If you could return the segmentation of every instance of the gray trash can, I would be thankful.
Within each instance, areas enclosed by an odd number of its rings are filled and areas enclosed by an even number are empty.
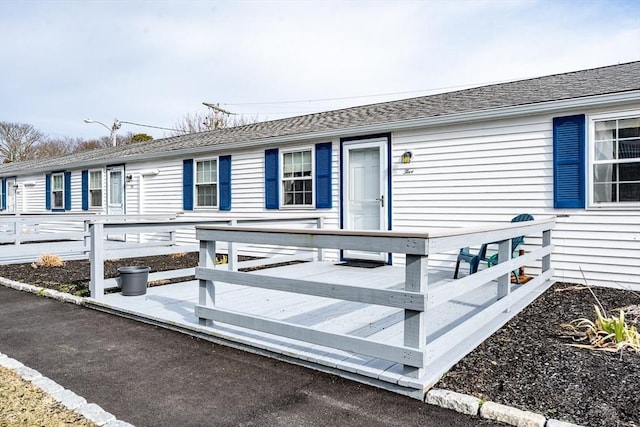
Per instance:
[[[150,268],[146,266],[128,266],[126,267],[120,267],[117,269],[120,276],[121,292],[123,296],[137,296],[146,294],[148,275]]]

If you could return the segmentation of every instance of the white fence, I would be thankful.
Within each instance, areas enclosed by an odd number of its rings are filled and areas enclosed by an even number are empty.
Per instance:
[[[554,218],[500,226],[451,230],[422,234],[413,234],[405,232],[378,232],[334,230],[262,229],[244,227],[196,226],[196,236],[200,241],[200,266],[194,271],[199,283],[199,304],[194,308],[201,325],[211,326],[215,321],[346,351],[350,351],[403,364],[405,376],[420,378],[424,373],[425,366],[450,351],[459,351],[460,343],[474,336],[488,321],[526,298],[539,285],[549,283],[553,273],[550,267],[551,231],[555,224]],[[214,261],[219,242],[232,242],[295,246],[317,250],[328,249],[368,251],[372,250],[405,255],[404,289],[400,290],[317,282],[268,276],[216,267]],[[215,281],[240,285],[404,309],[404,344],[398,346],[369,340],[365,338],[330,332],[254,315],[228,310],[215,306]],[[478,244],[495,241],[498,245],[498,265],[430,290],[427,283],[428,256]],[[427,310],[495,281],[497,288],[497,300],[472,317],[426,344],[425,314]],[[540,247],[522,256],[511,259],[511,238],[522,236],[541,235],[542,243]],[[510,281],[511,272],[538,261],[540,273],[527,284],[513,291]]]
[[[248,225],[255,224],[277,226],[293,223],[300,227],[323,228],[323,217],[315,215],[311,216],[298,215],[266,218],[208,219],[203,218],[177,219],[170,221],[138,221],[92,220],[87,222],[90,266],[90,294],[92,298],[99,300],[104,296],[104,289],[118,286],[118,278],[104,279],[104,261],[108,259],[162,255],[199,251],[199,243],[186,243],[176,244],[174,235],[181,230],[193,230],[200,225],[220,225],[234,226],[239,224]],[[249,261],[241,264],[237,263],[238,247],[233,243],[219,249],[219,253],[228,254],[229,269],[236,269],[240,266],[249,266],[294,259],[309,259],[313,256],[308,251],[289,257],[258,261]],[[109,236],[128,235],[164,234],[174,236],[164,241],[111,242],[106,238]],[[179,278],[194,275],[195,268],[155,272],[149,275],[149,281]]]

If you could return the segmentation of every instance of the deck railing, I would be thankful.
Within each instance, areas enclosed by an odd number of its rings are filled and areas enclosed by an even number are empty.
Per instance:
[[[175,234],[181,230],[192,231],[199,225],[212,225],[225,226],[267,224],[274,226],[293,223],[303,227],[307,226],[319,228],[323,227],[324,217],[316,215],[292,215],[273,218],[262,217],[226,218],[211,219],[182,217],[170,221],[136,220],[119,220],[101,218],[87,221],[88,232],[87,237],[87,244],[89,248],[90,272],[90,294],[92,298],[99,300],[103,298],[105,289],[118,286],[118,278],[104,279],[104,260],[115,259],[156,255],[166,255],[199,251],[199,243],[190,244],[186,243],[176,244]],[[308,253],[296,256],[238,263],[238,247],[234,242],[230,242],[222,253],[226,253],[228,259],[227,268],[235,270],[240,266],[250,266],[256,264],[266,264],[297,259],[322,259],[322,251],[317,251],[312,256]],[[148,242],[125,242],[111,241],[106,237],[122,235],[141,235],[144,234],[161,234],[169,237],[163,242],[154,241]],[[149,280],[153,281],[180,278],[194,275],[195,268],[181,269],[150,273]]]
[[[58,255],[66,259],[87,259],[90,248],[88,221],[117,222],[127,221],[132,222],[151,221],[169,221],[176,218],[176,215],[158,214],[136,215],[99,215],[88,212],[84,214],[73,213],[4,215],[0,216],[0,244],[2,248],[0,255],[0,264],[31,262],[43,253]]]
[[[552,276],[550,257],[552,249],[550,233],[555,224],[554,218],[500,226],[455,229],[425,233],[328,230],[273,229],[238,227],[196,226],[196,237],[200,242],[200,265],[194,272],[199,282],[199,303],[194,309],[201,325],[214,326],[214,321],[342,350],[362,354],[403,364],[405,376],[419,378],[423,376],[425,366],[459,343],[499,313],[509,309],[521,297],[520,288],[513,293],[510,283],[511,272],[540,259],[540,273],[530,283],[530,288],[549,281]],[[368,251],[405,254],[404,289],[383,289],[276,277],[248,272],[231,271],[214,265],[217,244],[227,242],[296,246],[307,248]],[[215,282],[220,282],[397,308],[404,311],[404,337],[402,345],[392,345],[345,334],[332,333],[282,321],[216,307]],[[427,283],[428,257],[433,254],[453,251],[465,246],[479,245],[486,242],[496,242],[498,246],[498,265],[430,290]],[[456,326],[430,343],[426,342],[425,310],[494,281],[497,287],[497,301],[475,315],[471,322]],[[511,238],[522,236],[542,235],[542,243],[540,247],[522,256],[511,259]]]

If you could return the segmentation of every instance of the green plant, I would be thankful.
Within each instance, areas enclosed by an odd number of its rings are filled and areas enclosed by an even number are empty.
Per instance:
[[[619,316],[607,316],[606,312],[596,305],[594,305],[595,311],[595,321],[585,318],[577,319],[567,324],[561,325],[571,330],[573,338],[579,341],[587,341],[589,344],[573,344],[573,346],[586,348],[619,351],[627,348],[640,353],[640,335],[636,327],[632,325],[628,325],[625,320],[624,310],[619,309]]]
[[[215,263],[215,265],[227,264],[228,262],[228,256],[226,255],[218,255],[220,256],[216,256]]]
[[[560,326],[567,329],[573,339],[580,342],[587,341],[587,344],[570,344],[576,347],[614,351],[619,351],[627,349],[640,353],[640,334],[635,325],[630,325],[626,322],[624,309],[619,309],[619,315],[608,316],[604,308],[595,294],[588,284],[587,288],[591,293],[597,303],[594,307],[595,311],[595,321],[585,318],[577,319]]]

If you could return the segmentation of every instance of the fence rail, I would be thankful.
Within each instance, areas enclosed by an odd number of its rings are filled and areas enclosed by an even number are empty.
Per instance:
[[[99,300],[103,298],[105,288],[118,284],[117,280],[104,278],[104,260],[109,259],[115,259],[133,256],[139,257],[153,255],[166,255],[175,253],[194,252],[199,250],[199,244],[176,244],[174,235],[180,230],[195,230],[197,226],[204,225],[233,226],[238,224],[249,225],[267,224],[278,225],[295,223],[301,226],[323,227],[323,216],[293,215],[279,218],[243,218],[229,219],[179,218],[169,221],[154,221],[150,220],[142,221],[116,221],[111,219],[107,221],[100,219],[87,221],[88,232],[87,243],[89,247],[90,273],[90,294],[92,298]],[[168,233],[171,237],[166,243],[158,242],[138,243],[109,241],[106,236],[123,234],[128,235],[139,235],[148,233]],[[234,242],[230,242],[223,252],[227,252],[228,262],[226,268],[233,270],[247,265],[238,262],[238,248]],[[149,275],[149,280],[171,279],[193,275],[194,269],[190,269],[189,274],[185,274],[185,270],[179,270],[156,272]],[[263,260],[256,263],[260,265],[295,259],[311,259],[310,252],[301,256]],[[322,259],[323,255],[321,250],[312,255],[316,259]],[[247,262],[253,266],[256,262]]]

